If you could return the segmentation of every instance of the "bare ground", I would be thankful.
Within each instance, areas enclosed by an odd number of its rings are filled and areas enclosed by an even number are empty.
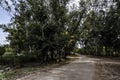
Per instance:
[[[64,65],[49,69],[48,70],[38,71],[34,73],[21,78],[15,80],[120,80],[120,61],[119,59],[115,60],[117,59],[101,58],[90,57],[82,55],[81,55],[77,57],[73,57],[71,58],[76,58],[78,59],[74,60],[67,64],[64,64]]]

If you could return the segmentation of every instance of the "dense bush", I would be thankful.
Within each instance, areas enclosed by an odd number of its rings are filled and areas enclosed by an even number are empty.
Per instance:
[[[33,54],[27,55],[20,55],[10,54],[6,54],[5,56],[4,54],[2,58],[0,58],[0,65],[7,65],[14,66],[23,64],[31,62],[38,62],[38,58],[37,60],[36,56],[32,55]],[[40,62],[40,61],[39,60],[39,62]]]
[[[2,56],[5,52],[5,48],[2,46],[0,46],[0,56]]]

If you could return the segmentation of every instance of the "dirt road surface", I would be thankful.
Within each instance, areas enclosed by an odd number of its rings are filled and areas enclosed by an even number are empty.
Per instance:
[[[76,60],[72,61],[69,63],[56,68],[53,68],[49,70],[43,71],[39,71],[33,74],[28,75],[24,77],[17,79],[18,80],[120,80],[120,61],[119,59],[117,60],[105,58],[98,58],[90,57],[82,55],[81,55],[79,56],[78,56]]]

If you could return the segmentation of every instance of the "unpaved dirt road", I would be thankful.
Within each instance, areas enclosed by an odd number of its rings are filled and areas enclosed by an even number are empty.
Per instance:
[[[33,74],[31,74],[27,76],[17,79],[18,80],[120,80],[120,60],[116,60],[104,58],[97,58],[89,57],[81,55],[76,58],[79,58],[75,60],[70,62],[70,63],[63,65],[59,67],[44,71],[39,71]]]

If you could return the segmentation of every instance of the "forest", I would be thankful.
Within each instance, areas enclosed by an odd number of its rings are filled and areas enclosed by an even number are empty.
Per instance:
[[[119,57],[120,55],[120,0],[80,0],[79,2],[79,6],[74,5],[70,7],[69,6],[70,3],[72,3],[72,0],[9,0],[11,1],[5,0],[0,0],[0,6],[6,11],[7,11],[10,16],[12,16],[11,21],[9,24],[1,24],[0,27],[2,29],[9,34],[6,38],[9,43],[9,44],[0,46],[0,64],[4,65],[9,64],[15,65],[20,64],[27,62],[37,61],[38,62],[43,63],[51,61],[54,62],[58,61],[59,63],[62,59],[66,59],[67,56],[73,53],[78,53],[88,55],[100,56],[109,57]]]

